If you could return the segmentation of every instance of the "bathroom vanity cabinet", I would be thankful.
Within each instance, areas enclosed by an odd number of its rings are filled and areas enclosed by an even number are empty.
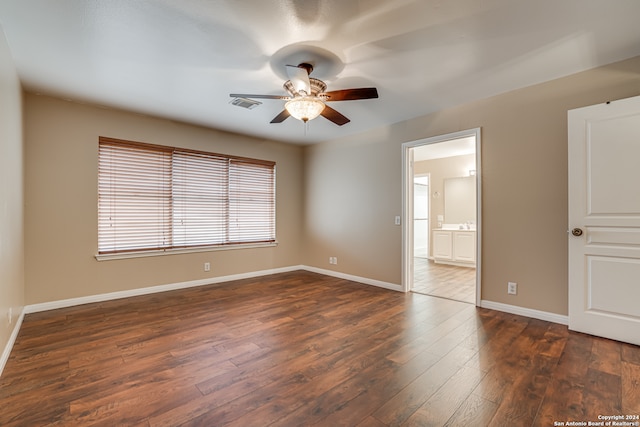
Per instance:
[[[437,229],[433,231],[433,258],[436,263],[440,263],[471,267],[475,267],[476,261],[476,230],[445,230]]]

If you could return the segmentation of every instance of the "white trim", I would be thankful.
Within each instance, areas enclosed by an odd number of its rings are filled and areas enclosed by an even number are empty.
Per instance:
[[[480,302],[480,307],[484,308],[508,313],[546,321],[564,325],[568,325],[568,316],[521,307],[507,304],[483,300]]]
[[[23,309],[16,321],[14,325],[13,330],[5,347],[0,358],[0,377],[9,358],[14,345],[20,330],[24,317],[25,313],[25,309]]]
[[[231,281],[299,270],[304,270],[317,273],[353,281],[396,291],[401,290],[401,285],[376,280],[303,265],[300,265],[231,275],[215,277],[185,282],[175,283],[135,289],[61,300],[29,305],[25,306],[24,313],[27,314],[87,304],[169,291],[222,283]]]
[[[481,306],[482,302],[481,296],[482,292],[481,280],[482,274],[482,235],[483,229],[482,206],[482,181],[483,177],[482,162],[482,135],[481,128],[479,127],[474,129],[476,137],[476,153],[475,151],[476,166],[476,236],[476,306]]]
[[[80,305],[150,294],[200,286],[216,284],[230,281],[263,276],[273,274],[288,272],[304,269],[303,265],[287,267],[251,272],[225,276],[214,277],[185,282],[175,283],[135,289],[87,296],[30,305],[26,306],[24,310],[26,314]]]
[[[402,287],[400,284],[396,284],[367,278],[338,272],[314,267],[306,266],[301,266],[301,268],[307,271],[343,279],[383,288],[396,291],[402,291]]]
[[[416,146],[421,145],[417,142],[402,143],[402,170],[401,195],[402,211],[402,242],[401,257],[402,261],[401,280],[401,290],[406,293],[410,291],[413,287],[414,259],[413,235],[414,231],[414,226],[413,213],[414,209],[413,202],[413,188],[414,172],[414,153],[412,149]]]

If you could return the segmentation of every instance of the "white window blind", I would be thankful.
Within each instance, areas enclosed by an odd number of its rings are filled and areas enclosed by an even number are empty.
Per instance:
[[[122,141],[101,137],[99,141],[98,220],[98,254],[109,254],[132,251],[159,250],[239,244],[275,242],[275,163],[271,162],[155,145]]]

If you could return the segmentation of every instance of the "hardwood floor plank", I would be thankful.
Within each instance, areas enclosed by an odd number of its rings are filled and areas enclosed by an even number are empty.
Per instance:
[[[579,382],[575,382],[565,378],[553,378],[534,421],[533,426],[538,426],[540,427],[554,425],[555,422],[578,421],[584,421],[593,413],[584,406],[584,385]]]
[[[621,398],[622,386],[620,375],[614,375],[601,371],[593,369],[589,369],[587,375],[584,393],[584,403],[586,408],[589,408],[589,415],[600,414],[622,414],[622,396]]]
[[[381,422],[373,417],[370,416],[365,419],[360,423],[355,427],[387,427],[387,425]]]
[[[498,407],[498,405],[472,393],[467,398],[449,420],[446,422],[445,427],[470,426],[489,426],[491,418],[492,419]]]
[[[423,375],[427,368],[433,366],[426,359],[420,358],[416,358],[405,364],[400,365],[396,364],[392,364],[392,369],[385,374],[379,376],[377,380],[373,379],[369,376],[364,392],[348,402],[332,413],[321,422],[322,425],[346,425],[350,426],[358,424],[362,419],[366,418],[372,414],[374,410],[387,402],[394,396],[417,378],[418,376]]]
[[[599,371],[605,372],[613,375],[620,376],[621,372],[621,359],[622,343],[604,339],[594,339],[592,348],[591,359],[589,363],[589,368]]]
[[[566,329],[559,331],[549,328],[545,333],[541,341],[537,345],[538,352],[543,355],[554,358],[559,358],[562,354],[565,345],[568,332]]]
[[[453,416],[462,404],[468,398],[472,391],[482,379],[485,373],[473,368],[464,367],[455,374],[415,412],[411,416],[403,425],[410,426],[442,426]]]
[[[483,378],[479,383],[474,391],[474,394],[497,405],[501,403],[505,396],[509,393],[513,386],[513,380],[512,376],[505,373],[498,369],[491,369]]]
[[[406,387],[400,391],[372,415],[387,425],[393,426],[400,425],[404,422],[449,380],[453,376],[462,369],[464,365],[475,353],[470,350],[464,350],[451,355],[451,357],[442,357],[426,371]],[[435,358],[440,356],[428,354]]]
[[[622,362],[621,376],[622,384],[622,406],[624,414],[636,414],[640,415],[640,365],[627,362]]]
[[[584,421],[593,415],[592,409],[585,405],[585,394],[588,370],[591,362],[594,337],[589,337],[583,334],[568,334],[565,345],[540,407],[534,423],[535,426],[548,426],[557,421]],[[564,419],[559,418],[561,413]]]
[[[0,381],[0,425],[5,426],[225,426],[316,426],[481,425],[550,425],[554,420],[593,420],[599,412],[637,414],[640,410],[640,348],[569,331],[565,326],[479,308],[466,303],[412,293],[404,294],[309,272],[298,271],[26,315]]]
[[[264,406],[273,400],[273,396],[277,394],[279,390],[284,389],[298,388],[298,386],[308,384],[309,380],[300,373],[295,372],[278,377],[271,382],[240,397],[215,408],[213,408],[189,421],[195,425],[204,425],[208,426],[223,425],[238,425],[243,426],[264,425],[268,422],[276,421],[279,417],[269,420],[263,418],[263,413],[256,412],[255,410]],[[289,406],[288,411],[293,410]]]
[[[385,354],[395,348],[394,341],[398,335],[394,328],[387,328],[369,337],[372,341],[359,343],[354,346],[351,338],[342,339],[334,344],[342,350],[336,352],[332,351],[322,360],[301,370],[308,377],[314,379],[310,383],[287,391],[276,396],[267,404],[255,411],[255,416],[261,419],[274,422],[283,417],[283,408],[288,408],[292,411],[301,408],[292,414],[291,419],[301,418],[307,419],[299,413],[312,411],[311,404],[331,392],[336,386],[336,378],[342,378],[346,381],[362,372],[354,367],[365,367],[380,362],[381,358],[380,354]],[[418,367],[418,374],[431,365],[428,359],[422,359],[416,363]],[[370,342],[378,342],[381,337],[386,337],[382,345],[372,346]],[[243,425],[244,418],[241,418],[238,425]],[[300,401],[309,403],[301,406]],[[415,367],[413,367],[409,372],[415,372]],[[371,386],[366,391],[371,392]],[[368,404],[373,403],[369,399]]]
[[[491,425],[520,426],[531,426],[534,422],[537,416],[540,405],[548,386],[552,372],[557,363],[555,359],[540,355],[534,355],[529,365],[516,375],[508,394],[504,396],[494,416],[491,421]]]
[[[540,404],[546,392],[553,371],[557,365],[559,358],[547,356],[541,352],[549,348],[548,341],[549,323],[532,319],[522,331],[510,344],[508,352],[502,352],[490,370],[495,374],[489,378],[495,379],[508,378],[506,382],[508,386],[503,389],[502,394],[491,399],[501,401],[494,417],[491,422],[496,425],[530,426],[536,418]]]
[[[394,366],[392,362],[382,359],[375,364],[367,367],[361,370],[364,375],[353,376],[345,381],[334,383],[333,387],[313,400],[306,403],[291,413],[271,424],[273,426],[292,426],[296,425],[305,426],[309,426],[318,424],[333,413],[341,410],[348,402],[362,394],[367,392],[367,388],[370,383],[374,384],[381,380],[381,376],[385,375],[388,369]]]
[[[621,352],[621,359],[626,362],[635,364],[636,365],[640,365],[640,353],[636,350],[638,350],[638,346],[630,345],[632,344],[622,343]]]

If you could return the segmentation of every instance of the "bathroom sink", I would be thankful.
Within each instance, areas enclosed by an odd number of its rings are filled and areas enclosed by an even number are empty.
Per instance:
[[[461,225],[459,224],[443,224],[441,228],[443,230],[459,230]]]

